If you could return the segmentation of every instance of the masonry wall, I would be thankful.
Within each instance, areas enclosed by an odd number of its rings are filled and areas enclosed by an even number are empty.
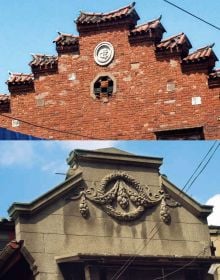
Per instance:
[[[205,247],[209,246],[209,231],[206,222],[197,218],[186,209],[180,207],[173,209],[171,213],[172,221],[170,225],[163,224],[160,220],[160,205],[147,209],[146,213],[138,220],[131,222],[119,222],[113,219],[100,209],[89,202],[90,215],[88,219],[84,219],[79,212],[79,200],[73,201],[67,201],[73,194],[70,193],[37,214],[27,218],[18,218],[16,222],[16,235],[18,240],[24,240],[26,247],[36,261],[36,265],[38,266],[39,274],[36,279],[39,280],[45,279],[50,280],[63,279],[56,264],[55,257],[73,256],[78,254],[119,255],[129,255],[136,254],[142,247],[141,256],[154,256],[158,255],[165,256],[194,256],[202,252]],[[106,175],[112,172],[112,167],[106,168],[100,172],[97,169],[95,174],[92,170],[85,170],[85,184],[91,187],[100,184],[101,178]],[[138,174],[135,178],[142,183],[149,184],[155,193],[158,188],[158,177],[154,174],[150,175],[150,172],[139,170]],[[151,236],[157,223],[161,225],[158,232],[154,236]],[[127,174],[134,175],[128,168],[124,168]],[[204,256],[210,256],[210,251],[209,249],[204,252]],[[152,241],[148,241],[152,237]]]
[[[118,28],[105,31],[96,31],[79,37],[80,55],[69,54],[59,55],[58,68],[58,73],[46,75],[42,74],[34,79],[35,92],[20,92],[11,94],[11,111],[9,117],[22,120],[37,125],[37,127],[21,122],[18,128],[12,128],[12,120],[0,116],[0,122],[1,126],[27,134],[49,139],[156,139],[155,131],[173,130],[186,128],[203,127],[206,139],[216,139],[220,137],[220,109],[219,88],[209,89],[207,71],[193,71],[186,74],[182,72],[180,62],[181,58],[175,55],[158,59],[155,54],[155,48],[153,43],[134,43],[130,44],[128,39],[129,31],[125,28]],[[115,78],[116,84],[116,92],[106,103],[101,99],[95,99],[91,91],[93,81],[99,75],[109,75]],[[94,62],[93,53],[96,45],[103,41],[110,41],[115,49],[115,57],[112,63],[106,67],[99,66]],[[171,81],[176,85],[174,91],[168,92],[166,84]],[[201,97],[201,105],[192,105],[192,97]],[[64,130],[66,133],[59,132]]]

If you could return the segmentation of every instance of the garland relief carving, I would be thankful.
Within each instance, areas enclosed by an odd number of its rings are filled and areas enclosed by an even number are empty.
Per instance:
[[[160,187],[158,193],[153,194],[148,186],[142,186],[131,176],[122,172],[115,172],[104,177],[99,186],[94,188],[88,188],[80,192],[79,195],[72,197],[71,200],[75,200],[80,199],[79,211],[84,218],[89,217],[89,207],[87,201],[89,201],[100,208],[106,213],[113,218],[120,221],[133,221],[139,218],[150,208],[159,204],[160,204],[160,218],[164,223],[169,224],[171,221],[171,217],[169,209],[171,207],[176,207],[181,206],[176,202]]]

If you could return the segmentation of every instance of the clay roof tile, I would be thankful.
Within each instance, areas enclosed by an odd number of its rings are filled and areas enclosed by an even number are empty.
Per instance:
[[[34,79],[34,78],[33,74],[29,74],[17,73],[8,73],[10,74],[9,78],[6,83],[9,84],[17,84],[32,83]]]
[[[133,3],[129,5],[119,9],[112,11],[108,13],[95,13],[81,12],[79,17],[77,18],[76,23],[79,24],[92,24],[110,21],[126,17],[130,15],[132,15],[138,20],[140,19],[136,12],[134,8],[135,4],[135,2],[133,2]]]
[[[69,34],[58,32],[59,35],[58,36],[53,42],[57,44],[57,45],[61,45],[63,46],[68,45],[66,46],[71,45],[77,45],[79,41],[79,37],[77,36],[75,36],[71,34]]]
[[[183,33],[179,33],[181,34],[175,35],[173,36],[166,39],[165,39],[159,43],[156,47],[157,50],[169,49],[171,50],[178,47],[183,45],[185,44],[189,47],[187,48],[191,48],[192,46],[189,40],[185,34]]]
[[[162,29],[163,32],[167,32],[166,31],[160,21],[162,17],[160,15],[160,17],[156,19],[143,24],[137,26],[133,29],[131,30],[130,35],[134,35],[147,32],[151,29],[155,29],[159,28]]]
[[[215,54],[212,49],[214,45],[214,44],[204,47],[199,49],[190,54],[186,57],[183,59],[183,63],[198,62],[201,60],[207,59],[208,58],[213,57],[215,61],[218,61],[218,59],[216,55]]]
[[[52,56],[41,54],[32,54],[33,59],[32,60],[29,64],[30,66],[41,67],[50,65],[50,67],[53,67],[53,65],[58,63],[58,57],[56,56]]]

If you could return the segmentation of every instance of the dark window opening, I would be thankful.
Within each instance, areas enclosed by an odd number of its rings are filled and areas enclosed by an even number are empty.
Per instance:
[[[103,77],[99,77],[97,81],[95,82],[94,87],[94,93],[97,98],[103,97],[107,97],[112,96],[113,91],[113,87],[114,85],[112,79],[107,76],[101,76]]]
[[[155,132],[157,140],[203,140],[205,139],[203,129],[203,127],[199,127],[195,128],[181,129],[175,130],[163,131]]]

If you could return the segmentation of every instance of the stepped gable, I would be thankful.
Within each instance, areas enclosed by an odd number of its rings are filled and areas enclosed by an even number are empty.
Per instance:
[[[56,43],[56,49],[58,53],[58,54],[73,53],[79,53],[79,38],[80,37],[69,34],[58,32],[58,37],[52,42],[55,43]]]
[[[58,71],[58,57],[53,55],[52,56],[41,54],[32,54],[33,60],[28,64],[31,66],[33,74],[37,75],[40,74],[47,74],[54,73]]]
[[[219,60],[212,49],[214,45],[214,44],[204,47],[199,49],[190,54],[182,60],[181,65],[182,63],[182,69],[184,72],[187,71],[202,70],[206,70],[210,72],[215,66],[215,62]]]
[[[58,37],[54,40],[58,54],[54,55],[34,54],[30,64],[33,74],[11,73],[7,82],[11,97],[11,113],[26,121],[45,124],[45,129],[35,129],[30,126],[22,124],[15,131],[45,139],[72,139],[73,135],[77,139],[160,139],[217,139],[219,135],[219,123],[220,119],[219,104],[220,70],[214,70],[215,63],[218,59],[212,49],[213,45],[202,48],[189,54],[192,45],[184,32],[168,38],[162,39],[163,34],[166,30],[161,23],[161,17],[143,24],[137,25],[139,18],[133,4],[109,13],[81,13],[76,22],[79,32],[79,36],[58,32]],[[26,108],[30,109],[30,103],[34,104],[32,108],[34,116],[25,114]],[[115,119],[120,111],[120,122]],[[86,114],[82,114],[81,108],[86,108]],[[17,96],[29,92],[28,96]],[[10,122],[5,128],[11,128]],[[102,65],[102,60],[109,62]],[[146,98],[146,91],[151,98]],[[109,129],[105,129],[107,122]],[[131,121],[128,125],[127,119]],[[42,75],[42,79],[37,79]],[[90,125],[94,121],[95,125]]]
[[[161,56],[173,54],[181,55],[181,57],[188,55],[189,51],[192,47],[192,46],[188,38],[184,33],[179,33],[181,34],[175,35],[173,36],[163,40],[158,44],[156,46],[156,54],[157,56]]]
[[[6,83],[8,86],[9,91],[12,93],[19,93],[34,91],[34,76],[33,74],[15,73],[8,73],[10,74],[9,78]]]
[[[155,43],[157,43],[161,41],[163,34],[163,33],[167,31],[165,29],[161,23],[161,20],[162,16],[159,17],[159,18],[148,22],[137,26],[133,29],[130,32],[129,38],[130,42],[150,41],[152,41]]]
[[[134,1],[132,4],[117,10],[112,11],[108,13],[93,13],[81,12],[79,17],[77,18],[76,22],[79,33],[87,32],[93,30],[101,29],[105,29],[107,27],[114,26],[118,26],[122,24],[127,25],[131,28],[135,26],[140,18],[136,11],[134,7],[136,3]]]
[[[6,94],[0,94],[0,113],[4,113],[9,112],[10,106],[10,96]]]

